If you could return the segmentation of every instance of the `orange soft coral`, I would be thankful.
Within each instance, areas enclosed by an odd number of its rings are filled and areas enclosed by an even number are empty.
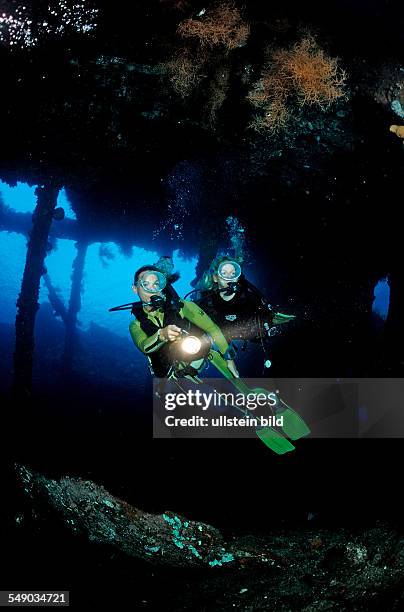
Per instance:
[[[389,127],[390,131],[396,134],[399,138],[403,138],[404,140],[404,126],[392,125]]]
[[[168,73],[170,81],[175,92],[183,98],[188,97],[199,83],[203,77],[202,71],[203,65],[206,59],[202,53],[193,53],[186,49],[181,49],[175,56],[162,65],[165,71]]]
[[[339,67],[337,58],[329,57],[318,45],[314,38],[308,35],[290,49],[279,49],[271,52],[270,63],[262,71],[260,79],[248,96],[249,101],[257,108],[262,110],[263,114],[257,115],[250,126],[259,131],[269,130],[271,132],[276,132],[285,127],[289,115],[288,100],[294,96],[299,106],[308,105],[317,105],[321,108],[325,108],[336,100],[345,96],[344,86],[346,79],[346,73]]]
[[[346,79],[346,74],[338,65],[338,60],[327,55],[317,44],[313,36],[308,36],[293,46],[291,50],[278,52],[278,61],[293,83],[298,95],[300,104],[316,104],[320,106],[328,106],[335,100],[344,96],[344,86]]]
[[[223,2],[212,9],[206,10],[206,14],[202,14],[200,19],[188,19],[182,22],[178,28],[178,33],[185,38],[193,38],[198,39],[201,45],[213,47],[221,45],[229,51],[243,45],[246,41],[249,35],[250,29],[248,24],[243,21],[239,11],[232,2]]]

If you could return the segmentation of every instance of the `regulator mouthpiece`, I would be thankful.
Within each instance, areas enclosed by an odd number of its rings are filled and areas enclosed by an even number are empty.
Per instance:
[[[153,307],[152,308],[152,310],[156,310],[162,307],[165,301],[165,297],[164,296],[156,295],[152,295],[149,302],[144,303],[145,305]]]
[[[231,295],[237,292],[239,288],[238,283],[236,282],[230,282],[225,289],[221,289],[220,292],[222,294],[227,295]]]

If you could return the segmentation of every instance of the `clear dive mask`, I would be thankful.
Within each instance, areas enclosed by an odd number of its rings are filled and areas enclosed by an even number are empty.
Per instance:
[[[220,278],[225,281],[230,282],[237,282],[241,275],[241,268],[239,264],[235,261],[230,260],[222,261],[218,267],[217,273]]]
[[[156,294],[162,291],[166,287],[167,281],[165,275],[158,271],[151,271],[144,273],[138,281],[139,285],[148,293],[152,294]]]

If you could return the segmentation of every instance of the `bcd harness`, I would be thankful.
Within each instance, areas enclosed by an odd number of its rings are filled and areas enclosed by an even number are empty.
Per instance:
[[[197,326],[187,319],[182,317],[179,310],[184,305],[181,301],[174,308],[168,303],[165,308],[155,312],[163,312],[163,322],[161,324],[157,316],[153,321],[146,313],[141,302],[133,303],[132,313],[138,321],[143,332],[149,337],[155,334],[158,330],[169,325],[175,325],[188,333],[201,339],[204,338],[205,346],[207,341],[205,333]],[[165,377],[181,362],[187,364],[181,370],[181,375],[191,374],[196,375],[199,371],[191,365],[191,361],[195,361],[199,359],[198,355],[186,356],[184,355],[178,356],[178,345],[176,341],[164,343],[158,350],[146,354],[153,374],[158,377]],[[154,348],[152,344],[148,349]],[[161,341],[156,340],[156,345]]]

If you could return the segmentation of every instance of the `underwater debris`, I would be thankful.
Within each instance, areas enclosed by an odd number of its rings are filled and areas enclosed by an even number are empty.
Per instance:
[[[108,563],[114,562],[108,546],[125,554],[118,563],[127,563],[129,573],[134,566],[135,558],[155,566],[198,569],[205,568],[205,572],[185,573],[179,580],[178,600],[168,609],[185,609],[195,609],[195,600],[200,601],[201,608],[217,599],[217,609],[231,609],[245,605],[250,610],[321,610],[320,602],[326,601],[329,610],[368,610],[371,601],[375,609],[401,609],[404,602],[402,583],[404,572],[404,539],[388,525],[351,531],[344,529],[280,529],[267,535],[232,537],[226,541],[219,530],[212,526],[168,511],[160,515],[144,512],[113,496],[95,482],[69,477],[53,480],[22,466],[16,466],[16,476],[27,503],[25,510],[26,521],[21,519],[18,530],[31,529],[39,522],[42,538],[47,528],[52,539],[52,525],[64,524],[67,530],[78,536],[84,535],[92,545],[103,545]],[[77,551],[81,540],[77,537]],[[238,571],[225,571],[227,567]]]
[[[49,479],[22,466],[17,466],[17,477],[25,492],[33,502],[41,504],[44,513],[54,512],[62,519],[66,526],[76,534],[85,534],[89,541],[99,544],[109,544],[130,556],[157,564],[178,567],[219,567],[242,560],[254,558],[260,561],[260,557],[238,547],[237,543],[225,541],[219,530],[199,521],[188,520],[182,516],[168,511],[160,515],[144,512],[111,495],[102,487],[93,482],[75,478],[64,477],[57,481]]]

